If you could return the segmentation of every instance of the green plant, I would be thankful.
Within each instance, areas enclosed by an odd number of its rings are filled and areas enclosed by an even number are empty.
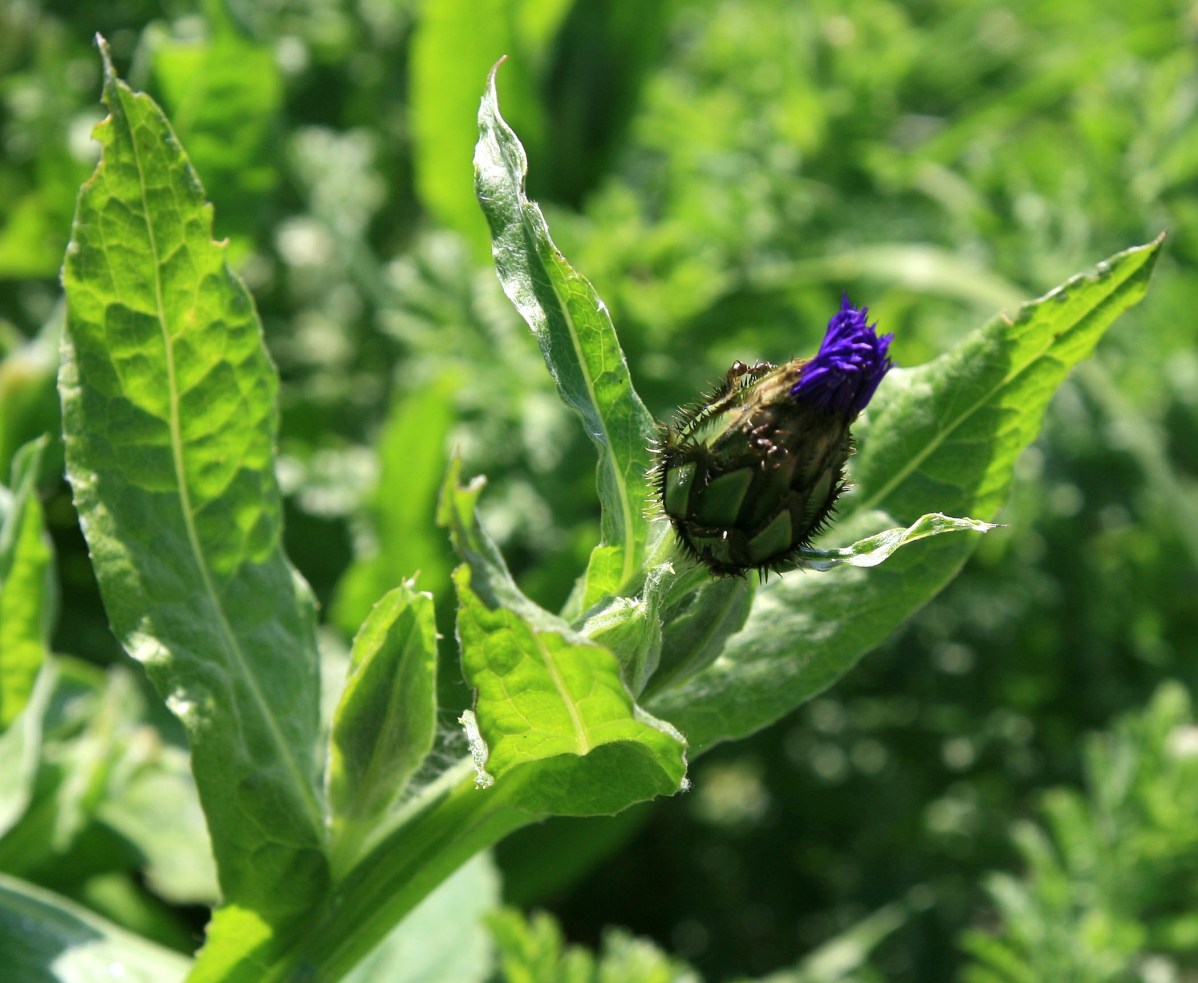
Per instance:
[[[1023,877],[994,873],[986,886],[1000,922],[992,930],[972,929],[962,940],[973,961],[962,977],[971,983],[1051,979],[1086,981],[1185,979],[1198,964],[1198,917],[1194,916],[1198,827],[1195,797],[1198,762],[1195,727],[1189,695],[1178,683],[1164,684],[1142,711],[1124,717],[1112,730],[1092,736],[1085,747],[1086,790],[1052,789],[1042,797],[1040,822],[1022,821],[1011,832],[1026,868]]]
[[[324,731],[314,605],[282,550],[274,461],[276,380],[249,296],[211,240],[211,214],[185,156],[157,107],[126,89],[108,64],[104,91],[112,115],[101,131],[106,154],[80,199],[65,275],[69,306],[61,385],[68,468],[113,628],[184,725],[219,873],[222,899],[192,973],[193,979],[275,979],[306,971],[331,978],[349,972],[459,864],[512,830],[550,815],[602,815],[683,786],[686,756],[758,730],[830,684],[952,578],[972,548],[971,537],[946,536],[893,552],[936,533],[985,526],[926,514],[993,515],[1004,497],[1016,455],[1036,434],[1048,397],[1119,313],[1143,295],[1160,243],[1128,250],[1007,319],[999,317],[934,363],[891,373],[859,430],[862,444],[834,536],[855,546],[801,553],[804,562],[833,572],[792,574],[756,590],[749,580],[717,579],[676,559],[665,523],[645,519],[652,419],[636,397],[610,320],[592,288],[556,251],[541,213],[523,194],[524,154],[489,92],[479,119],[478,191],[492,229],[501,280],[536,334],[564,400],[578,411],[598,447],[601,539],[562,612],[548,612],[522,592],[475,513],[482,483],[463,485],[455,462],[442,489],[440,516],[459,553],[457,629],[465,679],[478,693],[468,729],[475,757],[446,764],[437,729],[434,611],[428,596],[399,584],[381,600],[356,636],[346,687],[329,698],[331,725]],[[29,667],[54,665],[45,655],[44,590],[29,451],[19,457],[5,527],[4,595],[26,611],[15,630],[31,643],[9,733],[26,749],[10,798],[11,831],[38,801],[37,735],[62,714],[61,702],[34,700]],[[63,949],[94,928],[63,907],[75,930],[59,935]],[[99,699],[111,684],[92,678],[87,685]],[[145,774],[171,773],[154,761]]]

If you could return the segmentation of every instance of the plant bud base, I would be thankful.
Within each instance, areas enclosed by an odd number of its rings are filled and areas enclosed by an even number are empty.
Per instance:
[[[718,575],[743,575],[754,568],[763,574],[792,567],[798,553],[822,529],[845,485],[844,466],[853,449],[847,416],[793,396],[807,359],[796,359],[783,365],[734,363],[721,385],[702,402],[680,411],[673,424],[661,424],[653,474],[662,511],[669,518],[685,551]]]

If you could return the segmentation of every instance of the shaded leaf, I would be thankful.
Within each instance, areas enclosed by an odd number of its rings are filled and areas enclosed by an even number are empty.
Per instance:
[[[385,980],[389,983],[479,983],[491,979],[492,959],[489,934],[482,922],[483,916],[500,903],[500,877],[488,853],[477,856],[452,875],[408,915],[396,930],[348,975],[347,983],[374,983]]]
[[[276,53],[270,45],[251,43],[217,13],[211,37],[183,40],[159,35],[152,38],[152,69],[174,128],[188,148],[190,157],[212,191],[222,227],[246,236],[253,233],[263,207],[279,178],[273,157],[274,126],[283,104],[283,83]]]
[[[418,585],[437,597],[449,590],[452,559],[443,535],[433,526],[447,460],[446,443],[456,415],[452,398],[457,383],[450,375],[393,402],[378,442],[380,469],[377,484],[365,503],[375,552],[356,560],[339,582],[332,616],[347,634],[354,633],[370,612],[377,599],[396,584],[419,574]]]
[[[571,7],[568,0],[519,0],[513,3],[478,3],[473,0],[443,0],[423,7],[411,42],[411,110],[416,191],[424,207],[444,225],[467,237],[480,260],[486,256],[487,230],[469,190],[471,150],[478,136],[470,120],[478,104],[477,81],[504,55],[514,56],[509,82],[512,86],[516,115],[524,131],[534,134],[533,141],[544,136],[544,118],[537,77],[551,39]]]

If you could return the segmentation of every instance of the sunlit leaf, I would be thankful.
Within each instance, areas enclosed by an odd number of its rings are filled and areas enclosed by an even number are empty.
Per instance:
[[[118,79],[105,54],[104,98],[111,115],[95,131],[102,145],[102,161],[81,193],[64,271],[69,309],[60,380],[69,478],[113,630],[187,729],[196,779],[212,836],[224,898],[256,911],[267,923],[304,911],[325,883],[323,823],[315,753],[319,687],[312,598],[280,546],[281,505],[274,470],[277,378],[266,352],[253,302],[211,236],[212,213],[195,174],[159,108]]]

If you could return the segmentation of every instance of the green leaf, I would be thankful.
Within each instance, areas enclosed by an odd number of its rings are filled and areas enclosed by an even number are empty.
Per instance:
[[[14,458],[11,498],[0,512],[0,642],[0,732],[9,727],[29,701],[37,675],[47,655],[53,607],[52,553],[36,488],[36,482],[47,440],[41,439],[22,448]],[[9,497],[0,486],[0,496]]]
[[[393,402],[379,440],[380,471],[377,484],[367,500],[366,510],[376,546],[373,554],[356,561],[339,583],[332,616],[346,633],[353,633],[366,618],[377,599],[396,584],[418,574],[420,587],[438,597],[449,591],[452,559],[444,537],[434,525],[442,479],[446,469],[449,432],[455,418],[453,395],[458,382],[448,375]]]
[[[502,606],[518,612],[533,623],[544,624],[557,623],[555,618],[524,595],[514,580],[498,547],[483,527],[477,513],[477,504],[486,483],[484,476],[477,476],[466,486],[461,485],[461,459],[455,455],[451,460],[443,483],[437,514],[437,523],[447,529],[457,555],[472,569],[472,590],[490,607]]]
[[[650,940],[635,937],[620,929],[609,929],[604,932],[601,951],[593,954],[580,946],[567,945],[560,927],[548,913],[537,911],[526,917],[514,908],[503,908],[493,913],[487,920],[497,947],[504,980],[526,980],[530,983],[586,983],[613,981],[621,983],[696,983],[701,978],[691,967],[657,948]]]
[[[515,92],[516,117],[524,129],[543,137],[544,117],[538,79],[551,39],[571,7],[569,0],[521,0],[499,3],[470,0],[440,0],[423,6],[411,40],[410,109],[416,191],[424,208],[443,225],[467,237],[480,261],[486,256],[487,230],[469,188],[469,157],[477,136],[471,120],[478,104],[477,82],[504,54],[511,54],[514,62],[509,80]]]
[[[5,853],[4,837],[25,814],[32,800],[40,762],[46,713],[55,686],[56,674],[53,661],[46,661],[42,666],[33,688],[20,713],[7,729],[0,734],[0,760],[6,763],[0,771],[0,866],[2,866]]]
[[[470,587],[470,567],[463,566],[455,575],[459,596],[458,632],[466,680],[478,691],[474,710],[487,753],[485,768],[500,790],[506,780],[520,782],[522,806],[534,812],[563,815],[587,815],[614,812],[642,799],[678,791],[685,779],[684,743],[669,727],[639,711],[625,687],[618,661],[610,651],[570,633],[564,625],[558,631],[535,628],[510,609],[488,609]]]
[[[98,772],[118,755],[112,741],[113,705],[105,691],[105,673],[65,657],[52,657],[43,664],[32,697],[21,716],[0,739],[1,760],[8,762],[0,787],[0,869],[19,875],[44,867],[68,849],[91,818],[104,779]]]
[[[743,626],[749,614],[754,593],[754,585],[749,578],[724,577],[710,580],[687,596],[684,603],[665,622],[658,668],[648,684],[644,699],[695,674],[715,660],[724,649],[727,639]]]
[[[117,79],[102,41],[108,118],[97,127],[103,158],[81,193],[64,271],[69,310],[60,377],[68,473],[112,628],[186,728],[226,900],[254,910],[267,924],[303,912],[322,891],[326,880],[317,758],[319,679],[312,598],[281,549],[281,503],[274,472],[277,382],[250,295],[226,265],[224,247],[211,240],[212,213],[196,176],[159,108]]]
[[[607,309],[589,282],[571,267],[554,245],[541,209],[527,198],[523,187],[528,163],[520,141],[500,116],[495,87],[496,66],[491,73],[478,117],[480,136],[475,155],[475,190],[491,228],[494,258],[503,289],[536,335],[548,367],[565,402],[578,413],[599,454],[598,487],[601,506],[601,543],[594,556],[606,573],[599,577],[588,571],[586,590],[579,609],[585,611],[605,594],[615,593],[632,579],[644,555],[648,524],[642,515],[648,496],[649,448],[655,435],[654,422],[633,388],[625,360]]]
[[[0,873],[0,952],[4,952],[4,972],[8,978],[26,983],[56,983],[68,980],[86,981],[119,979],[133,983],[166,983],[186,977],[190,960],[110,923],[74,902]]]
[[[16,453],[20,447],[44,434],[57,434],[61,429],[57,392],[55,387],[62,322],[65,315],[65,305],[58,304],[43,325],[37,336],[9,352],[0,361],[0,477],[9,474]],[[56,446],[48,460],[43,456],[42,466],[46,474],[61,472],[60,452]]]
[[[129,728],[121,771],[123,780],[103,798],[95,817],[137,849],[144,859],[141,875],[155,894],[176,904],[211,905],[219,898],[216,872],[204,817],[190,770],[190,759],[185,749],[169,744],[145,746],[145,718],[125,724]]]
[[[432,747],[436,724],[436,630],[433,598],[404,584],[382,597],[353,641],[349,679],[334,715],[330,746],[328,796],[336,856],[353,857],[369,832],[403,796],[408,780]]]
[[[1018,455],[1035,437],[1052,394],[1074,364],[1087,356],[1115,317],[1143,297],[1162,240],[1115,255],[1090,275],[1075,277],[1041,299],[1025,305],[1013,319],[1001,315],[940,358],[916,369],[892,371],[871,406],[869,427],[860,427],[862,450],[853,463],[858,489],[840,501],[846,520],[833,528],[832,535],[846,537],[878,528],[877,512],[907,524],[932,506],[952,514],[993,517],[1005,498]],[[648,707],[680,728],[693,747],[754,733],[831,684],[949,582],[974,547],[975,537],[940,536],[899,552],[884,565],[871,571],[846,566],[824,575],[788,574],[759,591],[745,628],[730,638],[722,657],[681,686],[660,693]]]
[[[246,236],[254,233],[267,197],[279,180],[274,160],[275,125],[283,105],[283,83],[275,50],[270,45],[251,43],[219,13],[222,8],[217,4],[209,38],[179,40],[151,30],[152,69],[174,128],[188,148],[190,157],[211,188],[222,226]]]
[[[893,528],[862,539],[848,547],[827,550],[811,547],[802,550],[799,555],[800,568],[821,571],[827,571],[841,565],[873,567],[882,563],[902,546],[941,534],[961,531],[986,532],[998,527],[994,524],[968,518],[956,518],[937,513],[930,513],[922,516],[908,527]]]

